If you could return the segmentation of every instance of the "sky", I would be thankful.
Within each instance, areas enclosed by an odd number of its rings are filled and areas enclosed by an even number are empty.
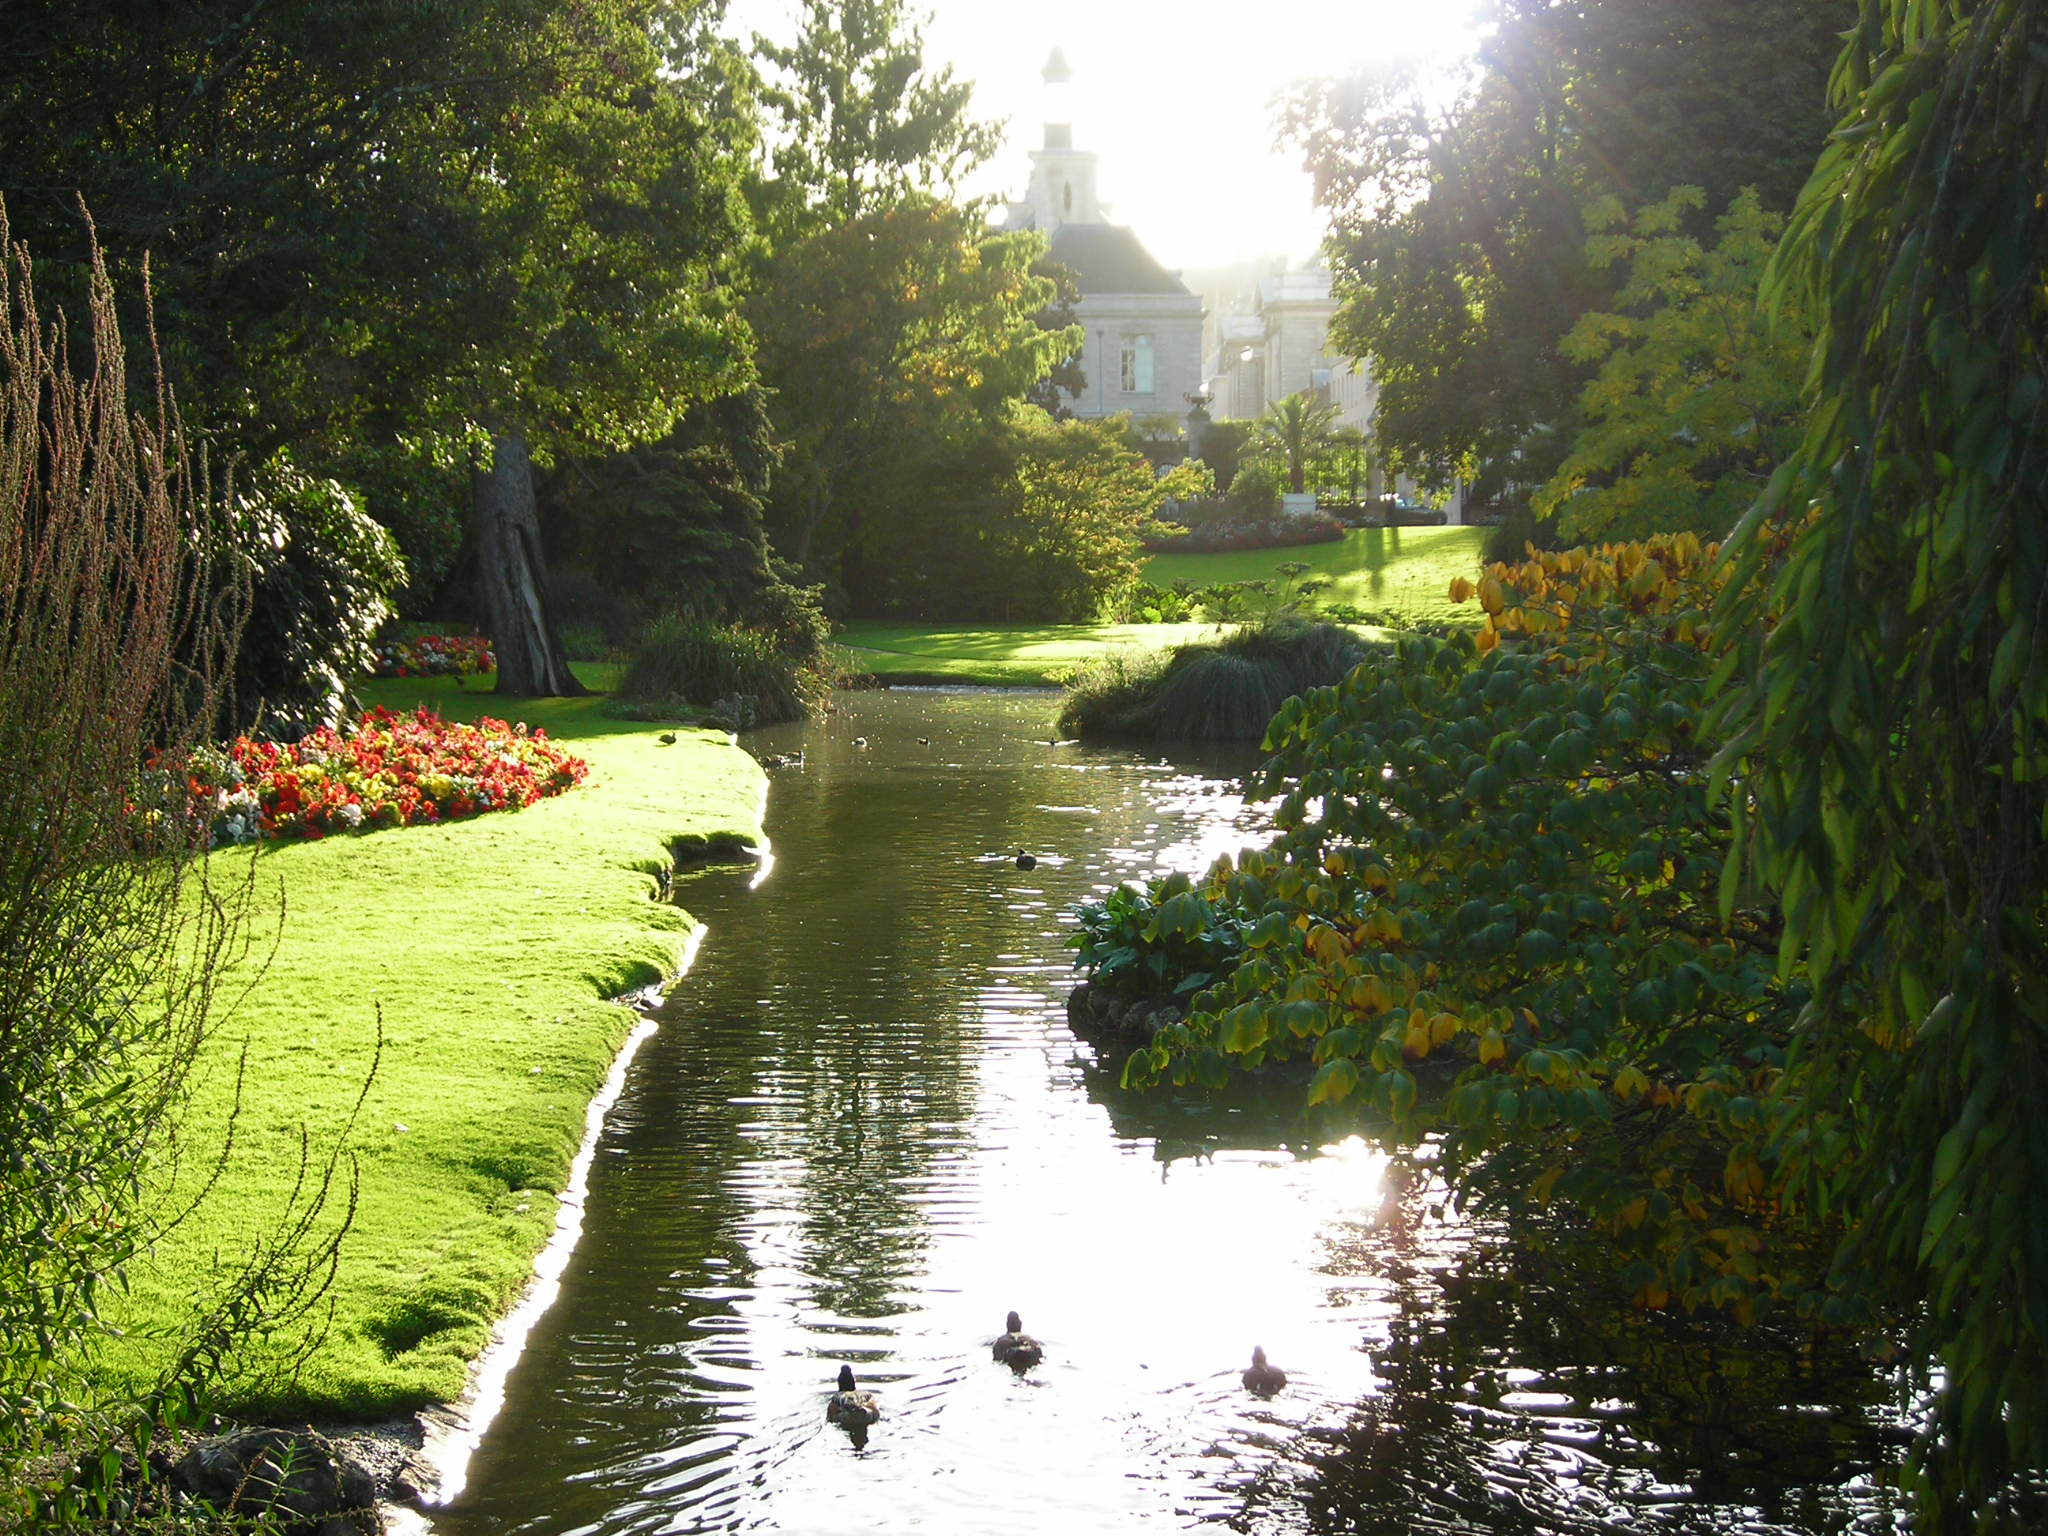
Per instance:
[[[910,8],[930,13],[925,32],[927,65],[948,64],[973,87],[977,115],[1008,120],[1006,145],[963,191],[1021,198],[1045,117],[1041,68],[1056,45],[1074,70],[1069,93],[1075,147],[1100,152],[1098,191],[1112,222],[1131,226],[1161,263],[1172,269],[1210,269],[1257,256],[1311,259],[1324,230],[1297,154],[1275,148],[1272,98],[1298,77],[1342,74],[1362,64],[1402,55],[1456,56],[1472,45],[1468,0],[1040,0],[1020,5],[985,0],[910,0]],[[759,30],[782,42],[795,35],[795,0],[732,0],[731,27],[742,39]]]

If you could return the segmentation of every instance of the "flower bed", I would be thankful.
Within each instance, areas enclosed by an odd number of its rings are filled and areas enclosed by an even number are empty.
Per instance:
[[[241,737],[226,747],[202,749],[190,766],[190,788],[203,815],[210,811],[211,844],[322,837],[341,833],[468,818],[491,811],[518,809],[571,787],[587,776],[588,765],[548,740],[544,731],[485,717],[475,725],[445,722],[426,707],[406,716],[381,708],[366,713],[346,733],[324,728],[291,745]]]
[[[1147,552],[1210,553],[1289,547],[1342,540],[1346,530],[1336,519],[1320,512],[1304,517],[1266,519],[1252,522],[1221,521],[1193,526],[1184,534],[1163,538],[1147,537],[1142,541]]]
[[[408,677],[449,675],[470,676],[494,671],[496,664],[488,638],[480,635],[429,635],[411,639],[380,642],[376,645],[373,675],[384,677]]]

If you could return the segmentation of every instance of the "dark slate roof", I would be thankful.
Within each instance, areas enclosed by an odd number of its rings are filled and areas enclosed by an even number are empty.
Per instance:
[[[1133,232],[1127,227],[1099,224],[1063,224],[1051,237],[1049,256],[1075,271],[1082,294],[1188,294],[1190,290],[1146,251]]]

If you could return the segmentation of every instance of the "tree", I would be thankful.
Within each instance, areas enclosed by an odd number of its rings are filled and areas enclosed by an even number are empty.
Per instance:
[[[1066,401],[1080,398],[1087,389],[1087,376],[1081,365],[1081,353],[1077,350],[1058,361],[1044,378],[1032,384],[1024,398],[1057,421],[1072,419],[1073,413]],[[1048,279],[1055,285],[1055,299],[1037,318],[1045,330],[1069,335],[1078,325],[1076,307],[1082,299],[1078,276],[1071,268],[1047,256],[1034,263],[1033,274]]]
[[[775,74],[761,94],[777,139],[773,179],[756,191],[772,246],[748,302],[777,427],[791,445],[770,500],[770,526],[778,547],[845,603],[866,604],[885,578],[866,562],[870,522],[899,514],[891,476],[920,455],[931,456],[974,414],[989,423],[1080,348],[1079,330],[1038,323],[1060,301],[1056,280],[1035,270],[1045,251],[1042,235],[989,233],[979,210],[952,202],[956,180],[992,152],[997,134],[969,117],[969,88],[924,65],[921,34],[897,0],[806,0],[801,36],[787,49],[757,39],[757,50]]]
[[[535,42],[550,51],[554,90],[490,148],[491,174],[470,184],[472,203],[498,257],[468,296],[476,333],[451,402],[490,436],[490,462],[479,470],[473,531],[501,693],[580,693],[548,622],[531,459],[657,439],[693,404],[748,383],[752,362],[734,291],[746,229],[739,178],[753,129],[745,119],[715,120],[708,107],[725,98],[727,58],[698,35],[663,60],[654,28],[662,10],[639,0],[563,12]]]
[[[1342,409],[1334,403],[1319,402],[1305,390],[1274,403],[1259,421],[1253,439],[1255,449],[1277,456],[1284,464],[1290,490],[1297,495],[1306,491],[1309,467],[1330,442]]]
[[[2048,1076],[2048,962],[2043,879],[2048,867],[2048,681],[2040,624],[2048,599],[2048,424],[2042,380],[2048,340],[2048,25],[2040,5],[2009,0],[1931,6],[1867,0],[1834,77],[1843,119],[1802,195],[1766,286],[1767,300],[1813,316],[1816,399],[1797,450],[1737,532],[1738,572],[1725,621],[1742,643],[1732,655],[1721,774],[1751,834],[1733,851],[1725,887],[1759,881],[1784,910],[1783,962],[1810,973],[1816,991],[1775,1107],[1792,1189],[1850,1212],[1856,1233],[1836,1262],[1914,1297],[1920,1380],[1940,1369],[1935,1426],[1917,1450],[1928,1529],[2011,1523],[2048,1460],[2048,1235],[2038,1215],[2048,1164],[2040,1097]],[[1781,523],[1803,529],[1775,576],[1762,552]]]
[[[662,440],[605,456],[563,461],[546,477],[541,495],[551,572],[579,573],[595,601],[611,612],[613,637],[624,640],[638,622],[661,610],[685,610],[712,620],[748,613],[761,589],[773,583],[772,558],[763,522],[763,497],[779,456],[763,392],[755,388],[696,407]]]
[[[1828,128],[1824,86],[1848,0],[1723,0],[1675,7],[1656,0],[1600,0],[1566,6],[1543,0],[1494,0],[1494,25],[1471,83],[1442,108],[1440,86],[1400,70],[1383,70],[1303,89],[1289,107],[1288,129],[1317,175],[1342,304],[1331,334],[1348,350],[1373,359],[1381,397],[1376,433],[1388,464],[1432,485],[1483,470],[1481,496],[1507,474],[1525,483],[1547,479],[1561,456],[1582,373],[1557,347],[1579,314],[1606,304],[1612,280],[1586,264],[1580,209],[1602,195],[1640,206],[1685,183],[1705,187],[1710,207],[1723,207],[1744,184],[1758,186],[1765,207],[1787,207]]]
[[[910,197],[848,223],[821,230],[775,262],[775,282],[750,303],[775,420],[791,445],[769,507],[776,546],[808,571],[832,581],[856,604],[871,595],[866,552],[873,518],[885,520],[901,509],[895,476],[918,450],[929,451],[965,418],[995,419],[1077,345],[1078,331],[1047,331],[1035,319],[1052,298],[1052,284],[1030,271],[1044,244],[1036,233],[988,234],[975,215],[940,201]]]
[[[82,271],[83,230],[49,188],[81,188],[99,206],[117,272],[151,261],[162,303],[166,364],[222,447],[263,463],[283,444],[303,463],[341,460],[359,443],[474,431],[506,452],[480,480],[476,530],[497,600],[501,688],[574,688],[548,638],[530,558],[539,542],[525,515],[529,457],[660,436],[689,402],[745,384],[748,357],[726,270],[747,236],[738,176],[752,149],[752,118],[732,106],[727,52],[703,28],[709,1],[607,0],[568,8],[527,0],[360,6],[338,27],[330,7],[298,1],[252,8],[206,0],[111,24],[101,9],[47,5],[21,32],[38,43],[0,62],[0,163],[25,185],[43,248]]]
[[[1657,532],[1693,531],[1711,538],[1725,537],[1790,450],[1802,421],[1800,397],[1811,334],[1789,306],[1769,328],[1758,313],[1758,285],[1784,222],[1763,210],[1754,192],[1744,191],[1718,221],[1719,241],[1710,248],[1683,231],[1684,215],[1704,201],[1698,188],[1680,188],[1626,225],[1619,203],[1609,199],[1588,210],[1589,257],[1595,266],[1626,265],[1627,276],[1609,311],[1583,314],[1562,343],[1568,358],[1600,369],[1579,397],[1581,428],[1557,472],[1532,498],[1538,516],[1554,517],[1564,542],[1641,538]]]
[[[1625,1292],[1646,1308],[1719,1309],[1746,1320],[1780,1308],[1809,1326],[1863,1315],[1870,1298],[1831,1291],[1799,1234],[1788,1232],[1773,1203],[1763,1097],[1788,1056],[1805,991],[1799,976],[1778,977],[1776,915],[1759,900],[1716,911],[1716,874],[1733,835],[1705,780],[1712,743],[1702,732],[1718,549],[1687,536],[1541,557],[1453,587],[1486,610],[1478,636],[1411,637],[1372,653],[1338,684],[1285,701],[1271,722],[1257,789],[1279,798],[1273,844],[1155,886],[1147,919],[1126,941],[1140,953],[1191,954],[1209,976],[1166,975],[1155,992],[1192,980],[1189,1017],[1131,1055],[1125,1079],[1219,1086],[1234,1073],[1307,1056],[1310,1103],[1357,1098],[1384,1119],[1397,1142],[1430,1140],[1459,1200],[1489,1210],[1565,1210],[1609,1244]],[[1190,941],[1236,933],[1236,954]]]
[[[914,196],[948,195],[961,177],[985,161],[1000,143],[999,127],[969,118],[971,86],[955,80],[950,68],[926,69],[921,30],[899,0],[804,0],[800,37],[786,48],[756,36],[755,53],[777,73],[761,92],[761,103],[780,130],[771,158],[775,178],[764,189],[768,228],[779,248],[821,225],[845,224]]]
[[[995,424],[976,421],[910,466],[897,487],[906,511],[875,531],[868,567],[877,573],[872,602],[881,612],[926,618],[1081,622],[1095,619],[1109,596],[1137,579],[1144,535],[1166,497],[1199,494],[1209,483],[1201,466],[1184,464],[1161,476],[1131,439],[1126,419],[1055,421],[1037,407],[1015,405]],[[930,580],[934,570],[947,573],[943,583]]]

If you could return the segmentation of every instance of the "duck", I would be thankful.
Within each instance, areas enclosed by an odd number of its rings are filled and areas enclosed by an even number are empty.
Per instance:
[[[1043,1360],[1043,1347],[1038,1341],[1022,1332],[1020,1315],[1014,1310],[1006,1315],[1006,1331],[993,1342],[992,1359],[1007,1365],[1020,1375]]]
[[[826,1416],[828,1422],[857,1433],[864,1433],[867,1427],[882,1417],[876,1394],[858,1388],[850,1365],[842,1365],[837,1378],[837,1392],[827,1403]]]
[[[1255,1346],[1252,1356],[1252,1364],[1241,1374],[1245,1389],[1262,1396],[1269,1396],[1286,1386],[1287,1378],[1283,1370],[1269,1363],[1262,1346]]]
[[[1020,847],[1015,856],[1015,866],[1022,871],[1029,871],[1035,868],[1037,861],[1035,857],[1024,849]]]
[[[676,732],[663,732],[658,737],[659,742],[664,745],[674,745],[678,738]]]

